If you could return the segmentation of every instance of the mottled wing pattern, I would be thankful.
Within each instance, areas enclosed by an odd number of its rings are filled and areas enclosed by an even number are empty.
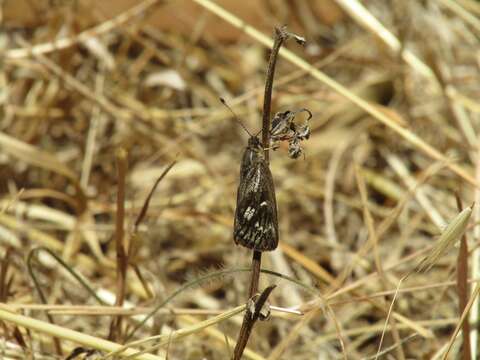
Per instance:
[[[237,195],[237,206],[235,214],[234,233],[234,240],[236,244],[239,244],[248,248],[263,251],[274,250],[278,244],[278,234],[277,211],[273,179],[269,168],[264,159],[248,146],[244,155],[240,175],[240,182]]]

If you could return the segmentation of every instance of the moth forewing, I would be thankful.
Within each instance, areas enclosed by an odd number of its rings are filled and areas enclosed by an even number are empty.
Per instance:
[[[267,251],[274,250],[278,244],[278,234],[277,211],[273,179],[269,168],[263,154],[263,150],[257,137],[253,136],[249,139],[248,145],[243,156],[240,171],[240,180],[237,195],[237,204],[234,221],[234,239],[235,243],[251,249],[262,251]]]

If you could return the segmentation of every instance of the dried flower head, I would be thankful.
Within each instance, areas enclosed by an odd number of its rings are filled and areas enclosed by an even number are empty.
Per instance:
[[[280,112],[276,113],[272,121],[270,133],[271,137],[271,147],[274,151],[279,147],[278,143],[282,141],[289,141],[289,146],[288,152],[290,158],[295,159],[299,157],[303,154],[303,150],[301,146],[301,141],[309,139],[310,131],[309,121],[312,117],[311,112],[307,109],[301,109],[296,111],[292,111],[288,110],[284,112]],[[294,120],[297,114],[302,112],[307,112],[308,116],[306,120],[299,124]]]

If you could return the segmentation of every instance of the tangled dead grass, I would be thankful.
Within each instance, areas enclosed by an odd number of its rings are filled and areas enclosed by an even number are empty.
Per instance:
[[[144,315],[156,307],[158,311],[130,340],[161,334],[162,347],[143,358],[227,359],[238,332],[248,286],[249,251],[232,245],[232,223],[240,157],[248,137],[217,98],[224,97],[249,129],[259,130],[269,34],[274,25],[286,23],[309,42],[304,50],[289,45],[278,62],[272,112],[306,107],[313,113],[311,138],[305,144],[306,159],[290,160],[285,147],[271,153],[271,169],[275,182],[279,212],[280,248],[263,256],[263,267],[291,280],[264,272],[259,286],[278,285],[270,297],[271,305],[303,311],[303,315],[273,311],[273,319],[257,324],[243,357],[251,359],[410,358],[442,358],[451,344],[450,356],[468,358],[461,336],[453,336],[466,322],[469,294],[466,283],[475,287],[479,266],[478,246],[480,213],[473,207],[466,243],[440,254],[434,244],[448,222],[459,213],[456,194],[465,208],[480,200],[478,146],[479,118],[480,6],[472,0],[443,0],[388,2],[368,0],[364,8],[355,0],[304,2],[266,2],[259,5],[261,22],[247,12],[249,2],[227,11],[205,0],[173,3],[144,0],[110,16],[93,11],[88,2],[27,3],[37,16],[22,24],[9,1],[1,2],[4,30],[0,35],[0,195],[0,283],[2,354],[4,359],[44,359],[63,358],[79,345],[100,358],[119,347]],[[442,247],[451,246],[468,223],[465,210],[453,238],[440,237]],[[155,182],[171,162],[175,163],[152,194],[146,214],[141,211]],[[430,251],[436,256],[427,257],[429,272],[411,272]],[[473,304],[470,323],[477,322],[478,312]],[[478,353],[475,335],[471,336],[473,357]],[[245,23],[236,22],[235,14],[243,14]]]

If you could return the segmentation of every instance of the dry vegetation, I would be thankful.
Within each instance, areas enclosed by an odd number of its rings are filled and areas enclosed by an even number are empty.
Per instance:
[[[279,211],[280,247],[263,255],[262,267],[277,273],[261,275],[260,289],[277,284],[269,299],[271,305],[304,311],[302,316],[273,310],[271,320],[256,323],[244,359],[357,359],[376,358],[395,359],[470,358],[461,334],[454,336],[469,321],[467,312],[460,318],[469,298],[465,283],[474,288],[480,265],[477,248],[480,214],[474,206],[463,246],[452,246],[466,225],[474,199],[479,202],[480,165],[477,135],[480,131],[480,46],[480,3],[473,0],[363,1],[365,14],[355,0],[239,3],[226,2],[230,11],[217,16],[207,1],[158,2],[151,0],[100,10],[87,0],[29,1],[0,0],[2,31],[0,35],[0,297],[0,358],[5,359],[64,359],[77,347],[94,351],[89,358],[101,358],[120,344],[164,333],[162,347],[143,359],[228,359],[239,330],[249,284],[250,251],[233,245],[232,229],[241,154],[248,137],[217,99],[223,97],[253,133],[260,128],[265,72],[273,26],[284,23],[308,40],[304,50],[290,41],[277,65],[272,112],[306,107],[313,113],[311,138],[304,145],[305,159],[289,160],[285,146],[270,154]],[[456,196],[466,210],[441,239],[443,228],[459,213]],[[151,196],[146,214],[141,211],[157,179],[176,160]],[[127,336],[154,307],[158,310],[127,342]],[[427,272],[412,271],[427,253],[434,254],[422,266],[432,268]],[[239,29],[230,16],[240,16],[250,27]],[[35,14],[24,20],[18,10]],[[474,305],[470,323],[478,321]],[[135,348],[153,346],[153,341]]]

